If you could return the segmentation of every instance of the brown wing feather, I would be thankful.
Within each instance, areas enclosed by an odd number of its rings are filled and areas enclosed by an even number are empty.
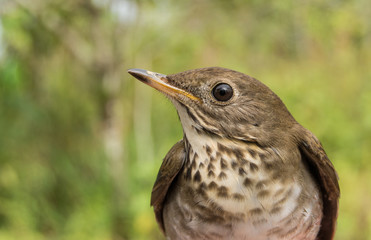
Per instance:
[[[165,232],[163,221],[163,213],[162,215],[164,201],[167,194],[169,188],[175,178],[184,165],[185,159],[185,149],[183,140],[181,140],[172,147],[165,157],[158,173],[157,178],[153,187],[152,191],[151,200],[151,204],[154,208],[156,219],[162,231]]]
[[[328,158],[319,140],[309,131],[305,129],[305,132],[299,145],[303,159],[307,162],[311,172],[319,185],[322,193],[323,203],[323,218],[321,222],[321,227],[317,239],[320,240],[331,240],[334,236],[338,211],[338,204],[340,193],[337,174],[332,164]]]

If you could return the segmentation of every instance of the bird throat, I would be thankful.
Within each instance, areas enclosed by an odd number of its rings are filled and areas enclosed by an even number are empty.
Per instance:
[[[275,150],[262,148],[255,144],[216,136],[204,133],[198,129],[197,123],[188,116],[189,112],[184,106],[176,105],[183,126],[187,157],[184,168],[179,180],[186,190],[178,197],[179,204],[188,205],[194,215],[198,216],[201,222],[205,222],[209,220],[215,224],[216,220],[226,223],[236,222],[243,225],[241,236],[248,232],[250,236],[255,232],[266,237],[276,234],[284,235],[289,232],[293,233],[297,232],[298,220],[302,226],[315,233],[319,230],[321,204],[314,205],[320,198],[319,191],[315,187],[315,183],[309,178],[313,187],[307,191],[312,191],[312,199],[307,197],[299,179],[303,177],[290,170],[290,166],[283,162]],[[313,217],[312,212],[318,214]]]

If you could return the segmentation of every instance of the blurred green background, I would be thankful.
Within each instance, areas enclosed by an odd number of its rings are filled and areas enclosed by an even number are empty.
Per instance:
[[[157,228],[149,202],[151,189],[163,157],[174,143],[182,137],[182,131],[175,110],[166,98],[125,73],[128,68],[142,68],[167,74],[200,67],[221,66],[244,72],[261,80],[281,97],[297,120],[317,135],[338,171],[342,191],[336,240],[371,239],[371,0],[262,1],[222,0],[177,1],[85,0],[0,0],[0,239],[44,240],[84,240],[164,239]]]

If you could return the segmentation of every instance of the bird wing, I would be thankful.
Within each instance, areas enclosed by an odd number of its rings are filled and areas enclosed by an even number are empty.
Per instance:
[[[166,196],[169,188],[175,178],[184,165],[186,155],[185,150],[184,142],[185,141],[181,140],[174,145],[167,154],[164,159],[158,173],[157,178],[153,187],[152,191],[151,200],[151,204],[154,208],[156,219],[162,231],[165,232],[164,228],[163,217],[163,207]]]
[[[321,189],[323,201],[323,218],[321,222],[321,227],[317,237],[318,240],[331,240],[334,236],[338,211],[338,207],[340,192],[338,181],[338,177],[333,165],[328,158],[319,140],[309,131],[305,129],[305,133],[302,137],[301,141],[299,145],[300,151],[303,158],[308,164],[311,173],[315,178]]]

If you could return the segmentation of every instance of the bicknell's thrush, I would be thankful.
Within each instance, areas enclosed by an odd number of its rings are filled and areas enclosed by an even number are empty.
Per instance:
[[[224,239],[271,240],[285,239],[326,240],[333,239],[338,209],[339,189],[337,175],[320,142],[312,133],[297,123],[278,96],[258,80],[244,74],[232,70],[216,67],[186,71],[168,76],[140,69],[131,69],[127,71],[136,78],[160,91],[168,97],[176,107],[183,128],[184,138],[174,145],[165,157],[162,164],[152,191],[151,201],[158,224],[168,239]]]

